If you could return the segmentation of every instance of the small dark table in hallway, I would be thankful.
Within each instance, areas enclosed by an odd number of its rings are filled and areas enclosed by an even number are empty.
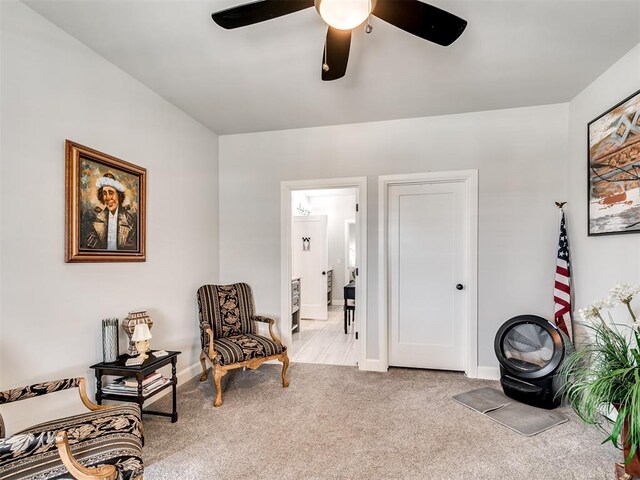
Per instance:
[[[347,328],[350,323],[355,321],[355,281],[351,281],[349,284],[344,286],[344,333],[347,334]]]

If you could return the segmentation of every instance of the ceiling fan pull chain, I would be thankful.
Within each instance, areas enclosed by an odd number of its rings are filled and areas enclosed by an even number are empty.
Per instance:
[[[369,0],[368,3],[369,4],[368,7],[369,13],[366,27],[365,28],[365,32],[368,34],[372,33],[373,27],[371,24],[371,18],[372,4],[372,0]]]
[[[324,49],[324,62],[322,66],[322,70],[325,72],[328,72],[329,70],[329,66],[327,62],[328,61],[327,54],[327,43],[325,40]]]

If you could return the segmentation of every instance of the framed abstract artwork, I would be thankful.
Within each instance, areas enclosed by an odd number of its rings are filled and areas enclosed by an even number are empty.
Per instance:
[[[640,232],[640,90],[588,123],[588,232],[589,236]]]
[[[65,230],[66,237],[65,262],[138,262],[146,260],[145,248],[146,240],[146,169],[124,161],[109,155],[67,140],[65,160],[66,181]]]

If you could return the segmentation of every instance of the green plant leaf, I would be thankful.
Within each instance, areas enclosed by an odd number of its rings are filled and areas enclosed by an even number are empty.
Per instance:
[[[559,373],[564,385],[560,393],[568,402],[583,422],[597,427],[605,434],[604,443],[610,442],[618,448],[626,444],[630,447],[629,459],[635,455],[640,444],[640,351],[638,347],[639,333],[635,328],[624,324],[606,323],[601,319],[581,325],[588,331],[588,339],[567,356]],[[618,405],[618,414],[615,420],[606,415],[612,405]]]

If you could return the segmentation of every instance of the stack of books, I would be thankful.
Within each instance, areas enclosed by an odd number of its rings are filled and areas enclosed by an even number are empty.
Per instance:
[[[134,377],[121,377],[103,387],[102,391],[106,394],[123,395],[137,396],[138,392],[138,380]],[[145,377],[142,383],[143,387],[143,395],[146,396],[150,394],[172,381],[158,372],[153,372]]]

